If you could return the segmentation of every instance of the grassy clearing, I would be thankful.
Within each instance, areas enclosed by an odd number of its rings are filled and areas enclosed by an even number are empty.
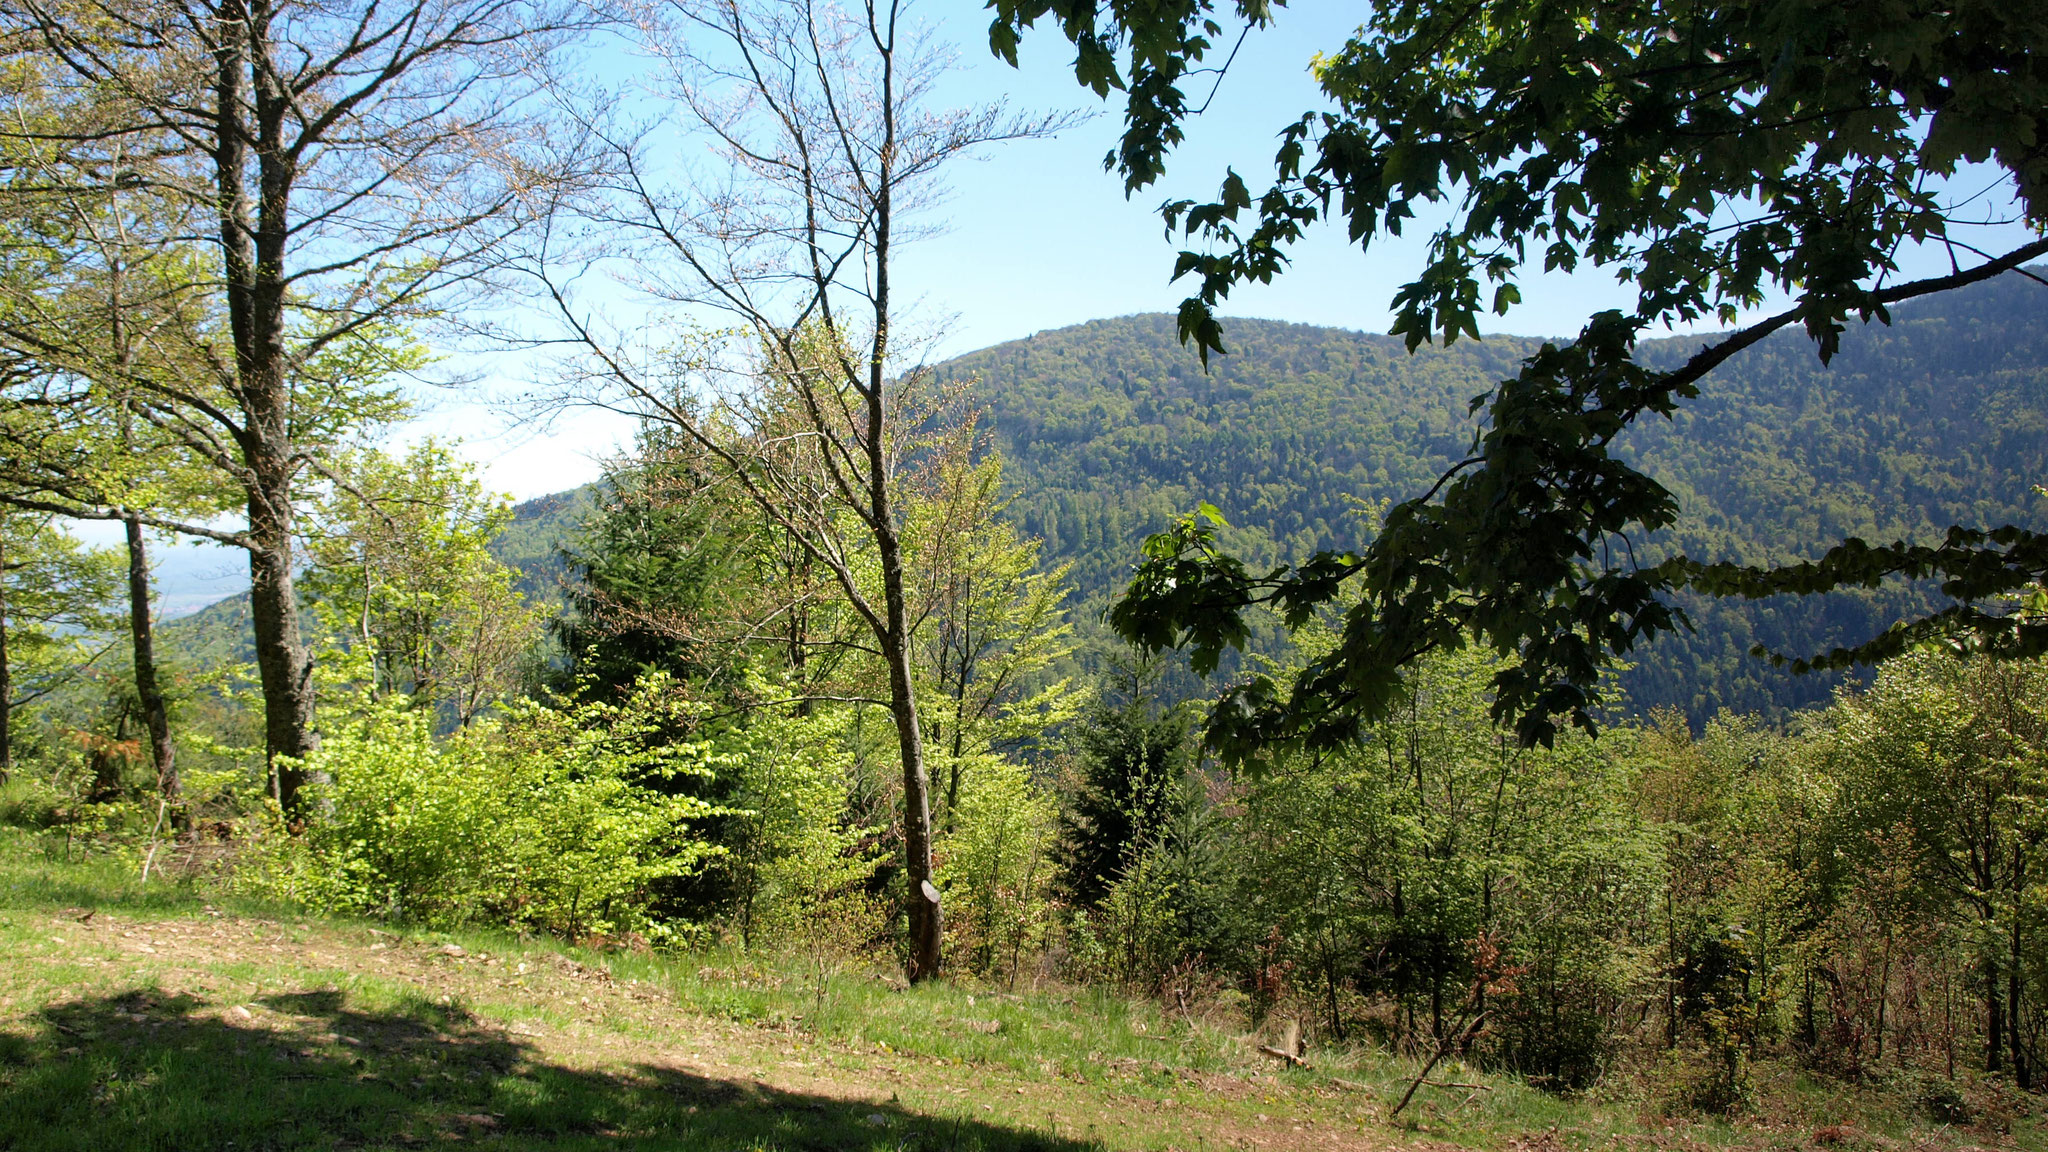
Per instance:
[[[1851,1124],[1832,1147],[2041,1147],[2040,1130],[2008,1116],[2011,1133],[1931,1129],[1815,1080],[1769,1084],[1776,1110],[1743,1125],[1658,1121],[1647,1126],[1637,1105],[1556,1099],[1507,1080],[1452,1067],[1433,1077],[1484,1088],[1428,1089],[1396,1125],[1385,1118],[1411,1067],[1369,1054],[1314,1053],[1314,1068],[1281,1069],[1224,1026],[1097,991],[1007,992],[945,984],[907,989],[891,975],[812,956],[595,954],[490,932],[421,933],[208,900],[170,884],[139,885],[125,861],[63,859],[18,830],[0,836],[0,1148],[30,1150],[326,1148],[402,1148],[457,1141],[488,1148],[928,1152],[991,1150],[1470,1147],[1556,1150],[1621,1146],[1803,1148],[1826,1124]]]

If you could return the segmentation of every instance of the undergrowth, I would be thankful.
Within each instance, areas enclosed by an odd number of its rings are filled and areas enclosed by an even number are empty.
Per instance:
[[[1974,1097],[1976,1128],[1946,1130],[1921,1110],[1908,1087],[1859,1088],[1778,1062],[1759,1069],[1757,1102],[1733,1122],[1662,1106],[1645,1077],[1617,1077],[1618,1086],[1573,1097],[1542,1092],[1515,1079],[1445,1062],[1398,1120],[1386,1115],[1415,1074],[1415,1063],[1369,1047],[1313,1049],[1305,1067],[1286,1066],[1258,1050],[1269,1036],[1228,1013],[1176,1008],[1102,987],[1050,985],[1016,991],[945,980],[911,987],[885,967],[816,950],[597,951],[540,936],[490,930],[432,931],[378,923],[377,940],[432,951],[450,947],[513,969],[567,963],[619,984],[659,988],[676,1007],[708,1020],[827,1045],[851,1061],[907,1062],[968,1083],[996,1074],[1042,1089],[1171,1104],[1195,1097],[1263,1119],[1267,1113],[1313,1118],[1367,1135],[1388,1129],[1481,1147],[1502,1147],[1547,1137],[1563,1147],[1668,1146],[1674,1140],[1700,1147],[1787,1148],[1822,1142],[1853,1147],[1931,1139],[2040,1147],[2041,1129],[2018,1096],[1986,1109],[1984,1090]],[[0,939],[29,945],[32,930],[8,913],[80,914],[94,909],[146,921],[226,915],[275,920],[287,945],[322,934],[367,936],[371,921],[324,917],[161,878],[143,884],[129,854],[66,850],[60,837],[0,827]],[[558,1023],[572,1010],[507,983],[469,1004],[429,1001],[414,990],[353,977],[345,981],[361,1010],[409,1020],[427,1013],[512,1027],[525,1020]],[[602,1025],[622,1036],[654,1042],[663,1039],[658,1025],[609,1009]],[[337,972],[307,969],[292,976],[333,985]],[[235,970],[236,978],[274,985],[279,975]]]

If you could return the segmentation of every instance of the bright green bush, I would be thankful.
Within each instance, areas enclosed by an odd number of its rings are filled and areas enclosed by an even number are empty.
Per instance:
[[[45,781],[34,778],[17,778],[0,785],[0,824],[38,831],[60,825],[69,799],[65,793]]]
[[[578,937],[638,932],[657,939],[672,937],[679,926],[656,922],[647,909],[652,882],[690,873],[720,851],[693,834],[692,823],[724,812],[702,800],[665,793],[660,785],[679,776],[711,774],[727,762],[704,743],[663,743],[658,733],[677,730],[681,709],[664,677],[649,677],[621,703],[518,704],[499,719],[436,740],[433,715],[397,696],[358,702],[348,715],[328,718],[322,746],[307,767],[330,778],[318,795],[315,819],[295,838],[277,830],[263,838],[237,875],[242,887],[335,911],[364,912],[441,926],[484,921]]]
[[[988,976],[1004,974],[1014,983],[1024,957],[1042,950],[1054,925],[1052,890],[1056,870],[1051,851],[1058,835],[1056,799],[1031,778],[1028,768],[995,755],[981,754],[965,767],[955,829],[941,837],[937,853],[939,882],[945,894],[947,949],[954,963]]]
[[[871,946],[885,931],[886,912],[868,888],[883,857],[875,846],[881,830],[858,823],[849,810],[849,790],[854,770],[849,711],[822,710],[806,717],[762,712],[747,727],[723,735],[739,785],[733,794],[745,817],[736,823],[730,849],[716,865],[729,873],[733,895],[731,927],[748,946],[779,946],[799,942],[826,943],[845,952]]]

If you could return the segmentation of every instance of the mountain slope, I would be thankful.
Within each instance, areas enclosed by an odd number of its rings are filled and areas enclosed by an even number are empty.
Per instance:
[[[1300,558],[1317,547],[1356,547],[1365,536],[1361,508],[1418,494],[1467,446],[1475,426],[1466,405],[1539,345],[1530,339],[1502,338],[1407,354],[1397,338],[1265,321],[1232,320],[1225,332],[1231,351],[1207,372],[1175,339],[1172,317],[1152,315],[1093,322],[986,349],[941,366],[948,380],[973,379],[1008,467],[1012,516],[1047,543],[1048,560],[1073,560],[1085,627],[1115,593],[1142,538],[1207,498],[1234,522],[1226,542],[1254,563]],[[1849,332],[1834,365],[1823,368],[1797,333],[1769,339],[1720,368],[1673,422],[1647,421],[1622,449],[1678,494],[1686,514],[1668,542],[1704,559],[1793,560],[1838,537],[1931,539],[1941,524],[2040,524],[2029,486],[2048,476],[2048,291],[2016,274],[1898,311],[1894,325]],[[1800,654],[1864,635],[1928,600],[1922,591],[1895,590],[1757,604],[1690,604],[1700,632],[1661,640],[1625,678],[1636,706],[1677,706],[1698,722],[1722,706],[1766,711],[1823,699],[1834,682],[1822,676],[1794,679],[1746,655],[1753,642]],[[1648,360],[1677,360],[1699,343],[1677,337],[1646,346]]]

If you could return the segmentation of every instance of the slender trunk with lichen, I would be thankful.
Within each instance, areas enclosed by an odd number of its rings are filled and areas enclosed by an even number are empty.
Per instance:
[[[4,537],[4,529],[0,529],[0,785],[10,780],[13,767],[11,745],[12,687],[8,648],[7,581],[7,561]]]
[[[183,831],[189,829],[189,817],[182,804],[181,785],[170,735],[167,702],[160,685],[154,649],[150,580],[143,528],[139,520],[131,515],[124,522],[129,563],[128,568],[133,674],[142,719],[149,738],[151,761],[161,796],[174,828]]]
[[[901,540],[896,526],[886,470],[887,462],[881,435],[885,411],[879,367],[887,336],[878,332],[875,342],[876,364],[868,401],[870,434],[868,438],[869,493],[884,595],[884,628],[878,637],[888,671],[890,711],[897,730],[903,785],[903,837],[909,941],[907,974],[914,982],[938,975],[941,964],[942,917],[940,895],[933,881],[930,784],[912,666],[909,615]]]
[[[885,598],[885,626],[880,640],[888,670],[891,712],[897,728],[903,780],[904,845],[909,942],[907,975],[913,982],[935,977],[941,970],[942,912],[940,894],[933,881],[930,786],[911,662],[911,640],[902,549],[891,495],[887,442],[890,434],[885,389],[891,334],[891,270],[896,131],[893,9],[882,45],[880,99],[884,127],[874,199],[873,303],[874,328],[866,368],[868,494]]]

